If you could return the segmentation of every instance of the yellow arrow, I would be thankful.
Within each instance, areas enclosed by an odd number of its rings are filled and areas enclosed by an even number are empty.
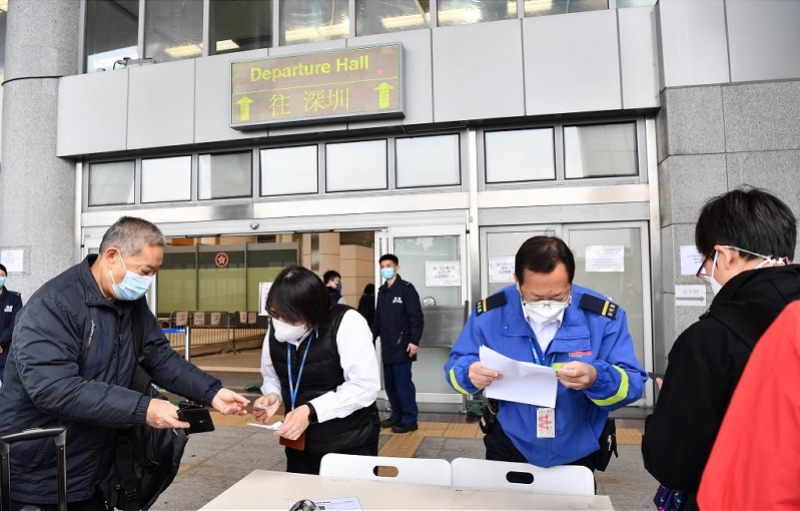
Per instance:
[[[240,108],[240,121],[248,121],[250,118],[250,106],[254,101],[244,95],[241,99],[236,102]]]
[[[390,91],[395,88],[389,84],[385,82],[380,83],[374,90],[379,92],[379,108],[390,108]]]

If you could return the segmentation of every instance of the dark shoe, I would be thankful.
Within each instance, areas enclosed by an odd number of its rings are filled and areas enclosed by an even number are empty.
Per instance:
[[[380,427],[383,428],[392,428],[396,423],[389,418],[385,419],[380,421]]]
[[[402,424],[397,424],[392,426],[392,432],[400,434],[406,433],[418,430],[418,423],[408,424],[404,424],[400,423]]]

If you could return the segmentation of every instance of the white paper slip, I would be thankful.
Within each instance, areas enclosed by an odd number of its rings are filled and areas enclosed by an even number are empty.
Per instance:
[[[333,511],[349,511],[353,510],[358,511],[363,510],[357,497],[350,497],[348,498],[320,499],[310,499],[320,510]],[[297,501],[291,501],[289,504],[289,510],[294,505]]]
[[[522,362],[511,359],[485,346],[480,346],[479,355],[482,365],[504,375],[502,380],[492,382],[485,390],[486,397],[496,399],[552,408],[556,407],[556,396],[558,383],[555,370],[550,367],[542,366],[528,362]]]
[[[249,426],[257,427],[266,429],[274,431],[278,429],[282,426],[282,421],[278,421],[278,422],[271,424],[270,424],[248,423]]]

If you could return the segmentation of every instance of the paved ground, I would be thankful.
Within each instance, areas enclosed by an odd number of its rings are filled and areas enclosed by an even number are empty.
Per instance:
[[[184,455],[180,473],[172,485],[161,497],[152,510],[195,510],[203,506],[250,472],[257,469],[285,471],[285,460],[283,449],[270,431],[247,426],[247,422],[253,422],[252,416],[238,417],[225,417],[215,413],[213,417],[217,428],[215,432],[197,435],[191,438]],[[419,431],[398,436],[384,429],[380,439],[380,455],[389,456],[436,458],[451,460],[458,457],[483,458],[485,453],[481,433],[475,420],[459,414],[421,414]],[[639,510],[654,509],[652,498],[658,483],[643,469],[640,448],[644,411],[636,409],[626,409],[616,413],[620,459],[613,458],[605,473],[597,472],[598,493],[609,495],[615,508],[622,510]],[[255,353],[246,356],[224,355],[198,358],[193,362],[217,375],[228,388],[243,392],[246,383],[259,382]]]

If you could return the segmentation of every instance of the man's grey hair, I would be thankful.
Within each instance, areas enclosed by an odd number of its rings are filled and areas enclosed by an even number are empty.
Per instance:
[[[102,239],[99,251],[102,254],[111,247],[117,247],[123,257],[130,257],[139,255],[146,246],[155,246],[163,248],[166,244],[166,239],[158,227],[149,221],[140,218],[125,216],[120,218],[107,230]]]

